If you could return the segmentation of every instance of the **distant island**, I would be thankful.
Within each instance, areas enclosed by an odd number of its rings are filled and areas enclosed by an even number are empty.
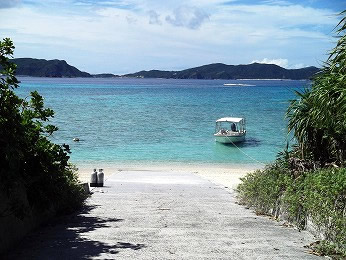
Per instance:
[[[56,60],[58,59],[50,60],[41,59],[25,58],[18,58],[10,60],[17,65],[17,69],[16,74],[20,76],[44,77],[92,77],[92,75],[86,72],[83,72],[76,68],[70,65],[64,60]]]
[[[216,63],[178,71],[168,71],[154,70],[137,72],[120,76],[109,73],[93,74],[81,71],[75,67],[70,65],[64,60],[50,60],[27,58],[18,58],[11,61],[17,65],[17,75],[23,76],[44,77],[91,77],[104,78],[123,77],[146,78],[160,78],[183,79],[288,79],[297,80],[310,79],[313,75],[319,71],[319,68],[311,66],[299,69],[286,69],[274,64],[265,64],[255,63],[244,65],[228,65],[221,63]]]
[[[315,67],[309,67],[298,69],[286,69],[274,64],[266,64],[254,63],[246,65],[228,65],[220,63],[214,63],[216,64],[211,64],[179,71],[162,71],[158,70],[142,71],[136,73],[123,75],[129,77],[154,78],[164,78],[187,79],[290,79],[295,80],[310,79],[319,69]]]

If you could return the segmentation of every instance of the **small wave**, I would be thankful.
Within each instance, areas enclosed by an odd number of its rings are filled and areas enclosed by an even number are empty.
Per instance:
[[[222,85],[227,86],[257,86],[252,84],[247,84],[233,83],[226,83]]]

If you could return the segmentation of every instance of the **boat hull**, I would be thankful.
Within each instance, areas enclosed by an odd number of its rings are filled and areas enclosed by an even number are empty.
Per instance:
[[[216,135],[215,133],[214,138],[215,136],[215,141],[221,143],[237,143],[245,141],[245,134],[241,135]]]

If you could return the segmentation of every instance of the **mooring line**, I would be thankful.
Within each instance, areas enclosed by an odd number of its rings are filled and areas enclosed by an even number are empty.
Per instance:
[[[251,159],[259,164],[266,166],[266,164],[262,162],[259,161],[246,153],[235,144],[228,136],[226,136],[229,140],[238,150]]]

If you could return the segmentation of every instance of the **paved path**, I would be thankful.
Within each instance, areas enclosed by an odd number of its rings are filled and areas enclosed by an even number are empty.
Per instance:
[[[9,259],[167,259],[320,259],[318,257],[308,254],[303,246],[312,242],[313,238],[309,234],[285,227],[267,217],[257,216],[251,211],[235,203],[235,195],[226,190],[190,173],[175,173],[144,171],[128,171],[114,174],[108,178],[103,188],[95,188],[92,197],[88,200],[86,209],[77,215],[64,217],[52,224],[28,236],[23,242],[21,247],[9,255]]]

